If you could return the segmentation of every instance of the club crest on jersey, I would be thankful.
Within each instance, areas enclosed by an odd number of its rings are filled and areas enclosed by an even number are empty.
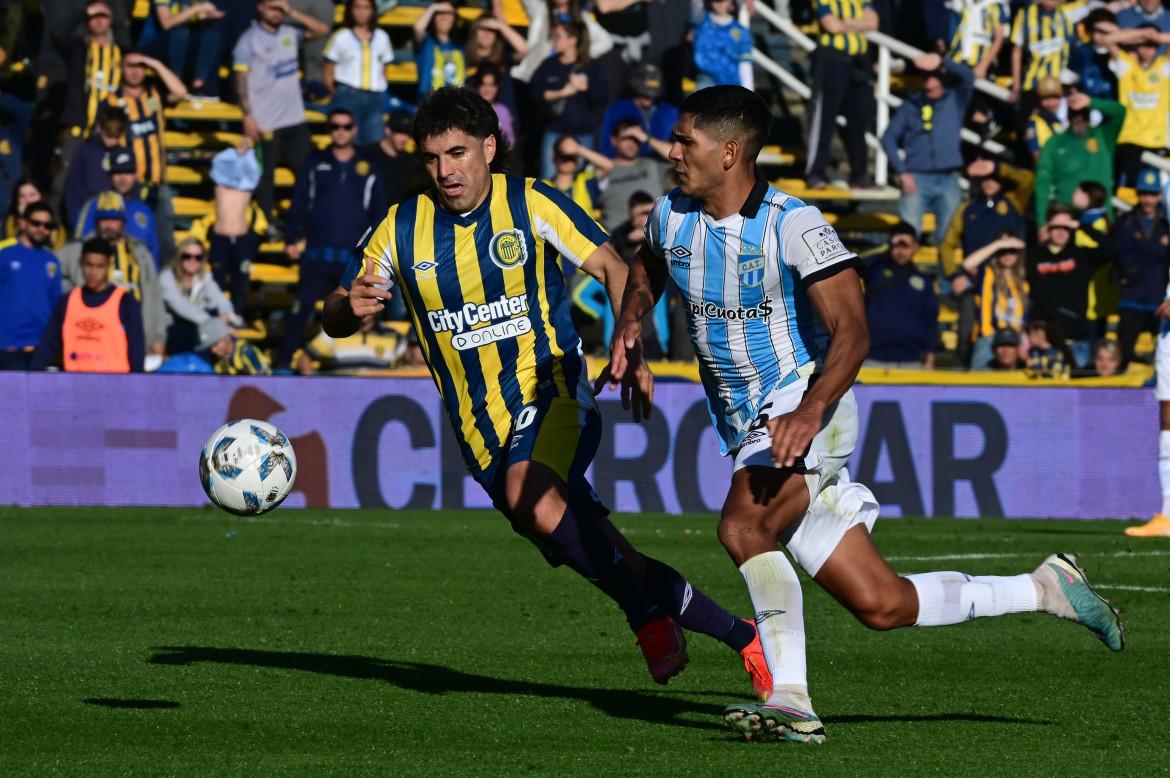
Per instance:
[[[738,274],[742,284],[748,288],[759,286],[764,276],[765,260],[761,249],[753,246],[743,245],[738,256]]]
[[[526,243],[522,232],[517,229],[500,231],[492,237],[489,246],[490,256],[494,264],[505,270],[521,266],[526,262],[528,256]]]

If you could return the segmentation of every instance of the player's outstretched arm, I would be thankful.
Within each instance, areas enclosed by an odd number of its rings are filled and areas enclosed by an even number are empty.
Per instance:
[[[349,291],[341,285],[329,295],[324,303],[323,316],[324,331],[331,337],[340,338],[351,336],[359,330],[363,318],[381,313],[385,308],[384,300],[390,299],[391,293],[386,289],[379,287],[388,285],[389,279],[371,274],[367,274],[355,279]]]
[[[825,411],[844,395],[852,385],[869,350],[869,336],[861,285],[856,270],[850,268],[815,283],[807,288],[809,300],[829,331],[831,338],[820,377],[812,386],[794,411],[770,420],[767,424],[773,441],[771,458],[777,467],[792,467],[808,448],[820,428]]]

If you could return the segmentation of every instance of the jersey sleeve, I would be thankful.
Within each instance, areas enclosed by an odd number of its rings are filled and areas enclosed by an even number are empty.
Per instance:
[[[1135,60],[1129,53],[1123,50],[1119,50],[1116,58],[1109,59],[1109,68],[1117,78],[1121,78],[1130,68]]]
[[[250,70],[252,57],[251,38],[251,31],[249,30],[243,33],[238,40],[233,51],[233,70],[239,72],[247,72]]]
[[[794,211],[779,223],[779,242],[784,263],[795,270],[807,286],[851,267],[860,269],[863,265],[856,255],[845,247],[832,226],[828,224],[821,212],[816,207],[806,206]]]
[[[643,247],[654,256],[661,259],[665,257],[663,249],[662,240],[664,221],[664,213],[668,213],[669,196],[663,195],[657,199],[644,227],[644,238]]]
[[[392,288],[397,285],[396,265],[394,259],[395,233],[394,226],[397,207],[377,226],[367,229],[356,246],[341,281],[341,285],[348,290],[356,279],[369,272],[388,278],[389,282],[386,288]]]
[[[324,60],[335,63],[339,63],[344,55],[342,48],[344,44],[339,40],[346,30],[341,29],[334,32],[328,39],[323,54]]]
[[[609,236],[581,207],[553,187],[537,180],[532,187],[532,205],[531,210],[534,232],[557,249],[560,255],[578,267],[600,246],[609,240]]]
[[[1024,32],[1026,7],[1019,10],[1016,15],[1011,32],[1011,42],[1017,46],[1023,46],[1025,43],[1025,36]]]

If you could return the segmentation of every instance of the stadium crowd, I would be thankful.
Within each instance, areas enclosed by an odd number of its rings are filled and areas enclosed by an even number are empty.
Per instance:
[[[784,99],[753,66],[752,48],[767,45],[733,0],[503,0],[401,4],[393,0],[261,0],[257,2],[151,0],[144,15],[125,0],[48,0],[0,4],[0,210],[0,368],[247,373],[419,365],[419,349],[400,301],[343,344],[319,332],[317,305],[335,287],[356,242],[394,204],[428,189],[431,182],[410,138],[413,106],[434,88],[454,84],[473,89],[493,105],[513,153],[510,172],[545,179],[596,216],[627,260],[637,251],[651,203],[674,185],[668,157],[677,104],[686,90],[733,82]],[[847,235],[863,255],[872,366],[1028,370],[1033,376],[1111,375],[1150,355],[1137,348],[1143,333],[1156,334],[1167,281],[1168,225],[1161,172],[1142,161],[1143,152],[1165,155],[1170,117],[1170,15],[1158,0],[1123,1],[814,0],[779,4],[814,34],[804,147],[803,195],[844,198],[876,187],[865,135],[874,125],[876,56],[864,33],[880,29],[928,52],[901,67],[905,98],[880,139],[899,186],[898,223],[878,240]],[[207,200],[198,219],[177,215],[166,130],[185,125],[167,111],[178,105],[211,106],[239,106],[212,143],[181,150],[183,160],[202,170]],[[296,292],[274,320],[279,337],[256,325],[248,299],[263,248],[275,245],[295,272]],[[570,266],[565,277],[587,351],[603,353],[614,323],[602,289]],[[669,294],[647,320],[650,357],[688,359],[686,316]],[[841,115],[847,179],[835,182],[832,146]],[[998,78],[1011,90],[1007,103],[975,90],[975,80]],[[940,310],[954,322],[955,347],[940,359]],[[1007,146],[1005,155],[959,139],[963,128]]]

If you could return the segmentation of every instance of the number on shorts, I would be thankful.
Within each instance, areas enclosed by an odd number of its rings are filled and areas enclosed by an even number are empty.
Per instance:
[[[769,402],[761,406],[759,413],[749,428],[748,432],[755,432],[765,428],[770,417],[766,411],[771,408],[773,402]]]
[[[538,411],[535,406],[527,406],[521,410],[517,416],[515,427],[516,432],[522,430],[529,426],[534,420]]]

